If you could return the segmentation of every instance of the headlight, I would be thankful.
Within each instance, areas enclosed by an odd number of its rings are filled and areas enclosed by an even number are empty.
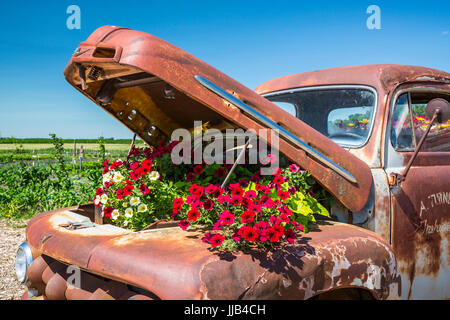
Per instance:
[[[26,273],[29,266],[32,263],[33,259],[31,249],[27,242],[23,242],[18,248],[15,263],[16,275],[19,282],[24,283],[27,281],[27,277]]]

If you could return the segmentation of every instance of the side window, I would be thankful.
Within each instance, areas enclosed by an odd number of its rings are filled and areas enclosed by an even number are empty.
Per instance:
[[[400,96],[397,100],[396,104],[394,108],[394,112],[392,120],[391,139],[392,144],[395,150],[400,151],[409,151],[415,149],[415,142],[412,136],[411,125],[411,117],[409,111],[408,95],[407,93]]]
[[[426,115],[425,108],[428,102],[435,98],[443,98],[450,101],[450,94],[445,94],[421,92],[413,92],[401,95],[398,99],[395,106],[391,134],[391,141],[394,148],[399,151],[410,151],[414,150],[417,144],[425,132],[430,120]],[[423,144],[421,151],[434,152],[450,152],[450,120],[446,123],[436,123],[431,127],[430,132]]]
[[[291,114],[291,115],[296,116],[296,109],[295,105],[291,103],[285,102],[271,101],[279,107]]]

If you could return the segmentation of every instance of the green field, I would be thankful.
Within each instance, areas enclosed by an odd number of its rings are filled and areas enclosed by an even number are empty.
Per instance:
[[[19,161],[44,161],[52,160],[55,149],[51,139],[34,138],[26,139],[4,138],[0,140],[0,164],[4,164]],[[83,149],[83,161],[90,160],[98,160],[106,156],[109,158],[121,158],[126,157],[131,144],[132,139],[122,139],[118,140],[110,139],[75,139],[76,143],[75,147],[76,153],[75,158],[78,162],[81,146]],[[62,153],[66,161],[71,161],[74,153],[74,139],[59,139],[62,144]],[[140,140],[136,140],[135,145],[141,147],[146,145]],[[103,152],[101,148],[102,144],[105,147]]]
[[[52,139],[18,139],[12,138],[0,139],[0,218],[19,220],[31,217],[39,212],[90,202],[95,195],[95,190],[101,185],[102,169],[102,162],[106,159],[126,158],[131,144],[131,139],[116,140],[112,139],[76,139],[76,165],[72,165],[74,143],[74,139],[60,139],[56,137]],[[83,161],[80,169],[79,153],[83,145]],[[144,147],[144,142],[137,140],[135,144],[139,147]]]

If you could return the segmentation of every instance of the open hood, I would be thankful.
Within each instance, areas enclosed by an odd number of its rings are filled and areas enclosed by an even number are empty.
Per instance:
[[[351,211],[359,211],[366,205],[372,186],[372,175],[367,165],[359,159],[314,129],[261,96],[214,68],[184,51],[154,36],[141,32],[115,26],[105,26],[98,29],[84,42],[77,48],[64,72],[67,81],[78,90],[89,98],[134,132],[143,140],[152,145],[157,145],[160,141],[169,140],[173,130],[180,128],[192,129],[194,122],[200,120],[211,128],[223,129],[230,128],[238,128],[259,130],[265,128],[276,129],[280,131],[279,151],[306,170],[339,201]]]

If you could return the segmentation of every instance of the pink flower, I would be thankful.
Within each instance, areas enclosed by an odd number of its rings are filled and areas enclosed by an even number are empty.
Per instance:
[[[291,164],[289,167],[290,171],[294,173],[297,173],[300,169],[300,167],[299,166],[295,164]]]
[[[235,219],[235,215],[232,214],[226,210],[224,210],[220,216],[220,221],[219,219],[221,225],[231,225],[233,224]]]
[[[246,192],[245,191],[244,198],[249,199],[253,199],[257,197],[257,195],[255,191],[254,190],[250,190]]]
[[[268,163],[272,163],[276,162],[277,158],[276,155],[270,154],[268,154],[267,157],[267,159],[266,159]]]
[[[182,230],[186,230],[189,226],[190,225],[188,221],[184,220],[180,220],[178,224]]]

